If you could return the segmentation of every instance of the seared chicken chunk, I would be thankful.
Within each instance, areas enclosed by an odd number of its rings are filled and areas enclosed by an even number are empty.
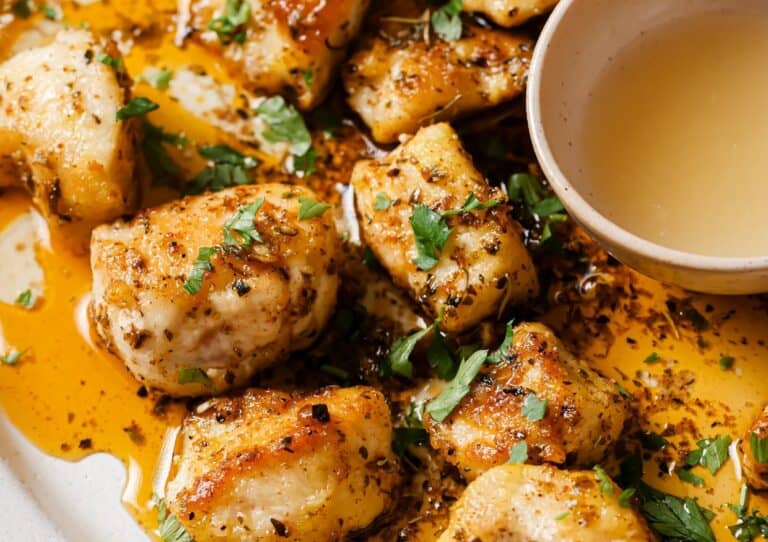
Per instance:
[[[456,41],[432,40],[429,44],[419,36],[406,40],[391,41],[379,35],[372,36],[351,58],[343,73],[343,84],[349,96],[348,102],[369,127],[375,140],[384,143],[395,142],[400,134],[413,134],[422,126],[444,120],[450,120],[466,114],[494,106],[518,96],[523,90],[533,43],[527,38],[467,23],[463,38]]]
[[[356,36],[370,0],[286,0],[282,1],[262,0],[242,0],[250,5],[247,21],[229,36],[223,34],[224,45],[218,34],[212,30],[204,30],[226,13],[227,0],[179,0],[179,10],[183,18],[189,18],[192,27],[204,31],[198,35],[207,46],[218,49],[226,59],[244,73],[253,90],[268,93],[281,93],[289,90],[297,96],[298,106],[309,110],[322,100],[332,84],[338,65],[343,58],[346,47]],[[241,31],[245,32],[241,43],[233,35]]]
[[[443,422],[438,422],[425,413],[424,421],[432,446],[458,467],[469,480],[491,467],[505,463],[509,458],[512,447],[519,442],[527,443],[528,461],[532,463],[546,462],[590,467],[601,460],[607,448],[616,442],[622,430],[627,414],[627,408],[615,385],[568,352],[551,330],[542,324],[526,323],[515,327],[513,344],[503,355],[499,364],[488,368],[471,386],[471,391]],[[528,410],[544,402],[543,411]]]
[[[197,542],[220,541],[297,541],[318,542],[343,540],[346,534],[366,527],[393,504],[400,477],[398,463],[391,450],[392,429],[388,405],[380,392],[367,386],[342,389],[331,388],[302,397],[266,390],[250,390],[238,397],[214,399],[203,404],[197,413],[188,417],[182,427],[167,489],[169,506]]]
[[[433,319],[443,313],[442,328],[450,332],[464,331],[486,318],[498,314],[507,304],[526,300],[538,291],[537,277],[530,257],[522,241],[519,225],[510,218],[501,192],[491,188],[463,149],[457,135],[448,124],[437,124],[420,130],[413,138],[382,159],[357,162],[352,178],[363,239],[396,283],[407,290]],[[424,205],[437,212],[460,209],[472,194],[483,204],[495,199],[501,203],[486,209],[481,208],[444,217],[451,231],[433,267],[427,270],[413,262],[419,257],[412,221],[416,205]],[[376,202],[382,198],[388,203],[385,208]]]
[[[114,46],[104,47],[89,31],[61,31],[51,45],[22,52],[0,65],[0,186],[21,185],[29,187],[40,210],[49,221],[56,224],[69,224],[69,233],[77,237],[76,241],[86,245],[91,228],[134,210],[137,200],[137,183],[134,176],[137,129],[136,119],[116,120],[116,112],[126,104],[127,93],[116,70],[96,59],[103,54],[118,56]]]
[[[521,24],[530,18],[549,11],[559,0],[464,0],[463,7],[464,11],[479,12],[487,16],[499,25],[509,27]]]
[[[753,422],[740,442],[739,441],[738,449],[744,476],[747,483],[752,489],[759,491],[768,490],[768,457],[764,457],[762,450],[759,449],[762,439],[768,439],[768,406],[765,406],[761,413]],[[758,458],[764,460],[759,462]],[[762,449],[767,448],[764,445]]]
[[[298,217],[301,197],[317,199],[309,189],[279,184],[239,186],[208,195],[190,197],[139,213],[134,219],[96,228],[92,241],[93,296],[89,312],[96,331],[107,348],[123,360],[134,375],[148,385],[175,395],[196,395],[245,383],[255,372],[314,342],[333,311],[338,284],[336,269],[337,234],[331,212],[301,221]],[[224,228],[238,214],[239,218],[228,232],[236,246],[227,243]],[[236,233],[241,230],[256,238],[247,247],[244,238]],[[195,373],[197,383],[179,383]],[[210,246],[208,263],[199,256]],[[241,211],[251,211],[263,201],[255,214]],[[179,378],[184,370],[188,377]]]
[[[613,486],[613,492],[601,490],[601,483],[593,471],[563,471],[551,466],[513,465],[501,465],[490,470],[471,483],[451,510],[450,524],[438,542],[649,542],[655,540],[644,520],[633,509],[620,506],[618,499],[620,488]]]

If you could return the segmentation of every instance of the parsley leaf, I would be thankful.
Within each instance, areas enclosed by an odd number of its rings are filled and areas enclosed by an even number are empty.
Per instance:
[[[299,221],[307,220],[321,216],[332,206],[309,198],[302,197],[298,199],[300,206],[298,217]]]
[[[593,468],[597,479],[600,483],[600,490],[601,494],[606,495],[614,495],[615,489],[613,483],[611,479],[603,468],[599,465],[595,465]]]
[[[122,66],[122,59],[113,57],[105,53],[101,53],[97,56],[97,60],[103,64],[111,67],[116,70],[119,70]]]
[[[246,171],[257,166],[259,162],[256,158],[245,155],[226,145],[202,146],[197,152],[212,163],[193,178],[183,187],[182,194],[200,194],[207,189],[214,191],[218,191],[231,186],[248,184],[253,182]]]
[[[215,389],[215,385],[208,375],[200,368],[180,368],[178,375],[178,383],[183,385],[193,383],[201,384],[211,389]]]
[[[424,329],[407,336],[401,337],[394,341],[387,357],[387,367],[392,373],[411,378],[413,371],[413,365],[409,358],[417,343],[430,332],[437,329],[441,320],[439,316],[431,325]]]
[[[517,173],[510,176],[507,185],[507,190],[509,201],[522,203],[524,208],[541,226],[541,232],[539,241],[540,245],[551,244],[558,241],[552,229],[553,224],[564,222],[568,219],[562,204],[556,196],[547,196],[546,191],[537,177],[528,173]]]
[[[388,209],[392,205],[392,201],[385,193],[381,192],[376,195],[375,203],[373,208],[377,211],[383,211]]]
[[[19,305],[25,308],[30,309],[35,305],[36,300],[33,295],[31,289],[27,289],[19,294],[15,301]]]
[[[718,436],[713,439],[705,439],[697,442],[698,449],[693,451],[688,454],[685,461],[688,466],[693,466],[700,465],[706,467],[714,476],[728,458],[728,448],[731,443],[731,436],[725,436]]]
[[[722,356],[719,361],[719,365],[722,371],[723,370],[729,370],[733,365],[735,361],[735,359],[731,356]]]
[[[426,431],[423,427],[399,427],[394,429],[392,447],[393,451],[400,457],[404,456],[406,451],[407,447],[414,445],[422,445],[426,443],[428,439],[428,435]]]
[[[457,215],[463,213],[470,212],[474,210],[491,208],[499,204],[500,200],[496,199],[492,199],[482,203],[475,195],[474,193],[470,193],[461,208],[457,209],[448,210],[441,213],[442,217]]]
[[[137,97],[134,98],[116,112],[116,120],[120,121],[132,117],[144,115],[159,108],[159,105],[144,97]]]
[[[221,44],[227,45],[233,42],[243,44],[246,37],[246,31],[240,27],[247,23],[251,16],[251,6],[249,0],[227,0],[224,12],[222,16],[215,18],[208,24],[208,29],[213,31],[217,34]]]
[[[305,70],[303,71],[302,72],[302,77],[307,87],[311,88],[313,86],[314,78],[314,74],[312,70]]]
[[[423,204],[415,206],[410,222],[413,230],[418,256],[412,261],[421,271],[428,271],[438,264],[438,257],[449,237],[452,231],[442,216]]]
[[[768,539],[768,518],[760,516],[757,510],[753,510],[751,514],[748,513],[749,496],[747,485],[743,484],[740,491],[740,497],[739,504],[729,504],[729,508],[738,518],[737,523],[728,527],[734,537],[740,542],[752,542],[758,535]]]
[[[643,448],[649,450],[654,451],[658,451],[664,448],[669,442],[666,438],[659,434],[654,432],[647,432],[640,435],[640,441]]]
[[[256,110],[270,128],[263,133],[264,138],[270,142],[286,142],[290,144],[290,152],[296,156],[303,156],[311,149],[311,135],[303,119],[297,110],[280,96],[274,96],[263,101]]]
[[[635,494],[637,490],[633,487],[623,490],[619,496],[618,501],[619,505],[624,508],[631,508],[631,499]]]
[[[750,432],[750,445],[754,459],[759,463],[764,464],[768,464],[768,436],[760,437],[754,432]]]
[[[528,459],[528,446],[526,441],[522,441],[514,444],[510,451],[509,458],[505,464],[524,464]]]
[[[704,486],[704,480],[700,477],[692,472],[690,469],[682,468],[675,471],[679,479],[683,481],[691,484],[695,486],[702,487]]]
[[[11,4],[11,9],[15,16],[21,18],[25,19],[30,17],[32,13],[29,2],[28,0],[16,0]]]
[[[167,89],[173,76],[173,71],[169,69],[163,68],[163,69],[151,72],[150,74],[144,75],[144,79],[153,87],[159,90],[163,90]]]
[[[708,512],[700,508],[696,500],[692,498],[681,499],[652,489],[652,495],[646,498],[641,506],[641,511],[652,528],[666,539],[674,541],[707,542],[715,542],[715,537],[709,525]]]
[[[510,320],[506,325],[505,335],[502,342],[494,353],[490,355],[487,360],[487,363],[493,364],[497,364],[503,360],[512,346],[514,339],[514,320]]]
[[[9,352],[3,356],[0,356],[0,363],[8,365],[16,365],[21,358],[27,353],[29,349],[24,349],[26,350]]]
[[[651,364],[661,360],[661,356],[656,352],[653,352],[644,359],[643,362],[647,364]]]
[[[631,393],[626,390],[620,383],[616,382],[614,382],[615,386],[615,388],[619,394],[620,395],[625,398],[631,398],[633,397]]]
[[[449,0],[448,2],[432,14],[431,19],[432,26],[436,34],[441,38],[447,41],[454,41],[460,39],[462,34],[462,22],[460,17],[460,13],[463,7],[463,0]]]
[[[541,420],[545,417],[548,403],[548,399],[539,400],[534,392],[530,392],[524,399],[521,411],[522,415],[525,416],[528,421],[532,422],[536,422]]]
[[[254,223],[256,214],[263,204],[266,198],[262,197],[253,203],[248,205],[241,206],[235,214],[228,220],[224,223],[224,243],[228,246],[234,246],[249,247],[255,242],[262,243],[263,241],[261,236],[257,230]],[[238,241],[233,234],[234,231],[242,240]]]
[[[153,495],[153,497],[157,511],[158,533],[163,542],[194,542],[193,538],[187,533],[179,521],[178,518],[169,512],[165,500]]]
[[[427,360],[430,366],[436,370],[437,376],[443,380],[449,380],[455,375],[455,364],[454,359],[442,334],[438,329],[435,329],[431,340],[427,354]]]
[[[184,284],[183,288],[188,294],[193,295],[197,294],[202,287],[202,283],[205,276],[206,272],[214,270],[210,262],[212,256],[216,251],[216,247],[200,247],[198,251],[198,255],[191,272]]]
[[[462,361],[455,377],[449,383],[442,393],[428,403],[426,409],[434,420],[440,422],[444,421],[461,401],[470,392],[470,385],[478,373],[485,362],[488,352],[487,350],[478,350],[468,358]]]
[[[178,181],[181,171],[179,166],[169,155],[163,144],[184,145],[188,142],[185,137],[175,134],[165,132],[162,127],[153,124],[145,120],[144,123],[144,133],[141,145],[144,158],[153,176],[153,181],[159,184],[173,184]]]

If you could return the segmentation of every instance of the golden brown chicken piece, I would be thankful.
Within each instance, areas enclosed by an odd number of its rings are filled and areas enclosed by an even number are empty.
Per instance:
[[[552,331],[542,324],[525,323],[515,327],[513,343],[498,365],[488,365],[471,386],[471,391],[443,422],[436,421],[425,412],[424,421],[432,446],[458,467],[469,480],[488,469],[506,462],[514,445],[519,442],[527,443],[528,461],[532,463],[546,462],[590,467],[601,460],[607,448],[616,442],[621,432],[628,412],[626,404],[612,382],[603,377],[568,352]],[[542,401],[547,401],[542,412],[536,413],[535,405]]]
[[[456,41],[446,41],[434,38],[428,44],[420,34],[401,40],[388,40],[377,33],[369,38],[351,58],[342,75],[349,103],[369,127],[375,140],[384,143],[396,142],[400,134],[414,134],[420,127],[436,122],[454,119],[463,115],[498,105],[519,95],[523,90],[533,43],[528,38],[465,23],[463,37]]]
[[[309,189],[279,184],[240,186],[205,195],[189,197],[141,213],[128,222],[121,221],[95,229],[92,242],[93,294],[90,313],[94,328],[108,349],[122,359],[134,375],[148,385],[174,395],[192,396],[244,384],[253,373],[313,343],[334,310],[338,281],[336,258],[338,239],[331,211],[311,219],[299,220],[300,198],[318,199]],[[244,213],[229,232],[237,246],[227,246],[224,226],[244,209],[252,211],[263,202],[254,214]],[[257,238],[248,246],[240,246],[246,239],[236,233],[240,229]],[[199,263],[201,251],[210,246],[209,263]]]
[[[594,471],[564,471],[551,466],[503,465],[491,469],[471,483],[451,510],[450,524],[438,542],[651,542],[655,540],[643,518],[631,508],[621,507],[617,499],[621,490],[614,485],[611,491],[603,491]]]
[[[433,267],[425,270],[413,262],[419,257],[412,222],[417,204],[438,212],[460,209],[471,194],[485,204],[494,199],[503,200],[503,193],[491,188],[463,149],[457,135],[448,124],[437,124],[420,130],[413,138],[382,159],[357,162],[352,175],[362,236],[397,285],[406,289],[433,319],[444,311],[442,328],[452,333],[467,330],[485,318],[497,315],[509,303],[523,302],[538,292],[538,284],[535,269],[521,238],[520,226],[509,217],[507,205],[502,203],[487,209],[477,209],[444,218],[452,230]],[[376,201],[382,198],[390,202],[385,209]]]
[[[383,395],[372,387],[355,387],[346,389],[330,388],[304,397],[266,390],[249,390],[244,395],[207,401],[183,424],[167,490],[169,506],[196,542],[223,541],[235,542],[258,541],[328,542],[346,539],[346,534],[366,527],[393,504],[400,475],[398,463],[391,450],[392,430],[389,408]]]
[[[116,120],[116,112],[126,104],[127,92],[119,72],[96,59],[103,54],[119,56],[114,46],[104,46],[89,32],[78,30],[61,31],[51,45],[22,52],[0,65],[0,186],[20,185],[29,187],[39,208],[51,224],[68,225],[67,232],[75,237],[74,242],[86,246],[91,228],[134,210],[137,200],[137,183],[134,176],[137,129],[136,119]]]
[[[218,33],[209,29],[209,25],[226,13],[227,0],[179,0],[179,15],[190,20],[191,27],[200,30],[199,39],[208,46],[221,51],[222,56],[245,75],[253,90],[272,94],[283,93],[288,89],[297,96],[298,104],[302,109],[311,109],[323,99],[332,84],[338,65],[344,56],[347,45],[356,37],[370,0],[280,0],[243,0],[237,5],[250,4],[241,12],[247,15],[247,21],[228,35],[223,33],[224,44]],[[242,42],[234,38],[241,30],[245,32]]]
[[[759,491],[768,489],[768,406],[766,406],[753,422],[739,443],[738,450],[745,480],[752,489]]]
[[[487,16],[496,23],[502,26],[509,27],[515,26],[523,23],[529,19],[547,12],[559,1],[557,0],[464,0],[463,5],[464,11],[481,13]]]

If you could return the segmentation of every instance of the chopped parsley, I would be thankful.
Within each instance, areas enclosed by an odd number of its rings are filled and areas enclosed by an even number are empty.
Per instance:
[[[507,322],[506,326],[504,339],[497,349],[492,354],[488,356],[487,363],[496,365],[501,362],[507,354],[507,353],[512,346],[514,339],[514,320]]]
[[[231,186],[250,184],[252,180],[247,171],[257,166],[259,162],[256,158],[245,155],[226,145],[202,146],[197,151],[203,157],[209,160],[210,165],[200,172],[183,187],[183,194],[199,194],[206,190],[218,191]]]
[[[450,380],[455,374],[455,361],[447,344],[445,339],[439,329],[435,329],[431,339],[427,355],[427,359],[429,366],[436,370],[438,377],[444,380]]]
[[[615,383],[615,388],[620,395],[625,398],[631,398],[633,397],[631,393],[626,390],[620,383],[616,382]]]
[[[167,89],[173,76],[173,71],[169,69],[164,68],[144,75],[144,79],[153,87],[159,90],[163,90]]]
[[[310,88],[313,86],[314,78],[314,72],[311,70],[305,70],[303,71],[302,72],[302,77],[306,86]]]
[[[438,329],[442,316],[441,314],[431,325],[424,329],[407,336],[401,337],[394,341],[390,349],[387,359],[386,367],[392,373],[410,378],[413,373],[413,365],[410,360],[410,356],[414,349],[417,343],[429,333]]]
[[[38,10],[44,15],[47,20],[56,21],[60,19],[60,14],[57,9],[51,6],[45,4],[39,6]]]
[[[298,111],[281,96],[274,96],[265,100],[257,107],[256,111],[269,127],[262,134],[265,139],[271,143],[284,142],[289,143],[289,149],[294,157],[294,169],[308,176],[314,169],[315,154],[312,145],[311,135],[304,120]]]
[[[768,436],[760,437],[754,432],[750,432],[750,445],[754,459],[759,463],[764,464],[768,464]]]
[[[248,205],[241,206],[235,214],[228,220],[224,223],[224,245],[231,246],[249,247],[255,242],[262,243],[263,241],[261,236],[257,230],[254,223],[256,214],[263,204],[266,198],[262,197],[253,203]],[[237,235],[240,239],[238,241],[233,233]]]
[[[100,53],[97,57],[98,61],[117,70],[122,69],[122,59],[115,57],[113,57],[108,54],[104,53]]]
[[[371,247],[366,246],[363,251],[362,260],[364,265],[370,269],[374,270],[378,270],[382,269],[382,267],[376,256],[370,248]]]
[[[526,441],[522,441],[514,444],[510,451],[509,458],[505,464],[524,464],[528,459],[528,446]]]
[[[643,362],[647,364],[651,364],[661,360],[661,356],[656,352],[653,352],[644,359]]]
[[[730,369],[732,368],[735,361],[735,359],[731,356],[722,356],[719,361],[719,363],[720,369],[725,371]]]
[[[15,0],[11,5],[11,9],[14,15],[17,17],[25,19],[30,17],[32,13],[30,6],[29,0]]]
[[[414,237],[418,255],[412,262],[422,271],[428,271],[437,265],[439,256],[452,231],[442,216],[423,204],[415,206],[410,222],[414,233]]]
[[[141,145],[144,158],[152,174],[153,181],[158,184],[174,184],[179,181],[181,170],[179,166],[169,155],[165,148],[165,144],[180,146],[188,143],[187,139],[181,135],[165,132],[163,128],[144,120],[144,133]]]
[[[700,477],[687,468],[682,468],[675,471],[679,479],[683,481],[691,484],[695,486],[702,487],[704,486],[704,480]]]
[[[691,498],[682,499],[672,495],[664,493],[641,483],[639,490],[641,501],[641,511],[648,522],[649,526],[665,540],[677,542],[716,542],[714,535],[709,524],[713,516],[712,512],[700,507],[695,499]]]
[[[442,217],[457,215],[463,213],[470,212],[474,210],[491,208],[499,204],[500,200],[496,199],[492,199],[482,203],[475,195],[474,193],[470,193],[461,208],[457,209],[448,210],[441,213]]]
[[[16,299],[15,303],[27,309],[31,309],[35,304],[36,300],[30,288],[19,294]]]
[[[318,217],[324,214],[324,213],[332,206],[309,198],[301,197],[299,199],[300,207],[298,215],[299,221],[307,220]]]
[[[158,533],[162,542],[194,542],[193,538],[187,533],[179,521],[177,517],[169,512],[165,500],[153,495],[153,498],[157,511]]]
[[[3,356],[0,356],[0,363],[8,365],[16,365],[20,360],[29,350],[27,349],[20,351],[13,351],[8,353]]]
[[[381,192],[376,195],[376,199],[374,205],[374,210],[379,211],[383,211],[388,209],[392,205],[392,201],[385,193]]]
[[[470,385],[478,373],[485,362],[488,352],[487,350],[478,350],[469,357],[461,362],[456,375],[449,383],[442,393],[428,403],[426,409],[434,420],[441,422],[446,419],[461,401],[470,392]]]
[[[620,494],[618,498],[618,502],[621,507],[626,508],[631,508],[631,501],[637,490],[633,487],[629,487],[631,488],[624,489]]]
[[[159,105],[145,97],[137,97],[134,98],[116,112],[116,119],[118,121],[137,116],[141,116],[158,109]]]
[[[732,441],[731,436],[718,436],[713,439],[704,439],[697,442],[698,449],[691,451],[686,457],[685,461],[688,466],[692,466],[700,465],[708,469],[712,475],[715,475],[729,457],[728,448]]]
[[[599,465],[595,465],[593,468],[596,477],[600,484],[600,490],[601,494],[606,495],[614,495],[615,489],[613,483],[611,479],[603,468]]]
[[[223,15],[212,20],[208,25],[208,29],[214,31],[217,35],[221,44],[226,45],[235,42],[240,44],[244,43],[246,36],[246,31],[242,27],[247,23],[251,16],[251,9],[250,0],[227,0]]]
[[[462,23],[460,15],[463,7],[463,0],[450,0],[431,15],[431,22],[434,32],[441,38],[447,41],[454,41],[460,39],[462,34]]]
[[[525,416],[528,421],[535,422],[542,420],[546,414],[548,403],[548,399],[539,400],[534,392],[530,392],[524,399],[521,411],[522,415]]]
[[[740,491],[740,498],[738,504],[730,504],[728,505],[731,510],[738,518],[736,523],[728,527],[735,539],[740,542],[752,542],[758,535],[768,539],[768,517],[760,516],[757,509],[748,514],[749,496],[747,485],[743,484]]]
[[[541,226],[540,245],[556,243],[557,239],[552,230],[552,224],[564,222],[568,219],[562,204],[556,196],[548,196],[539,179],[535,176],[528,173],[517,173],[510,177],[507,184],[508,199],[512,202],[520,202],[528,214],[535,218]]]
[[[191,273],[184,283],[183,288],[189,295],[195,295],[201,290],[204,277],[207,272],[213,270],[211,263],[211,258],[216,251],[216,247],[199,247],[197,258],[193,266]]]
[[[192,383],[201,384],[211,389],[215,389],[215,385],[208,375],[200,368],[180,368],[178,375],[178,383],[183,385]]]
[[[406,451],[407,447],[426,444],[428,437],[426,430],[422,427],[399,427],[394,429],[392,447],[393,451],[400,457],[404,456]]]
[[[569,511],[564,511],[553,518],[557,521],[561,521],[565,519],[569,516]]]
[[[640,440],[641,444],[644,449],[654,451],[658,451],[664,448],[670,442],[660,434],[653,432],[645,432],[640,434]]]

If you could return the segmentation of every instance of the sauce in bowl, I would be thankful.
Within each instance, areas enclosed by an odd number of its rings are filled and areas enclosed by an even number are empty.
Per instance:
[[[768,53],[768,17],[720,12],[682,19],[645,33],[614,57],[593,88],[583,122],[584,178],[581,191],[599,213],[633,234],[666,247],[705,256],[747,257],[768,255],[768,213],[764,210],[768,195],[768,70],[764,69]]]

